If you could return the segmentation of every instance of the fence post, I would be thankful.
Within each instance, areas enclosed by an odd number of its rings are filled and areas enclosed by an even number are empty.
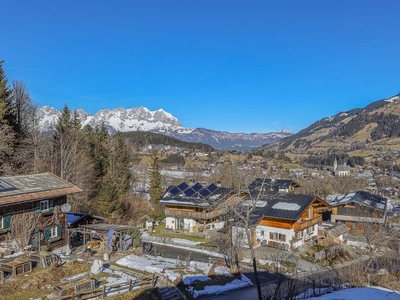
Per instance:
[[[153,271],[152,277],[152,281],[151,286],[154,287],[155,286],[154,282],[155,284],[155,275]]]
[[[106,298],[106,287],[104,284],[103,289],[102,297],[103,299]]]
[[[132,279],[129,279],[129,287],[128,291],[131,291],[132,289]]]

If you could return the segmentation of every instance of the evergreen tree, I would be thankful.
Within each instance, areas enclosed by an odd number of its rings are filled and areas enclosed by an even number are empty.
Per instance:
[[[127,149],[119,133],[113,136],[107,136],[106,142],[104,143],[105,149],[101,150],[105,153],[105,161],[99,161],[100,164],[98,164],[101,168],[105,167],[105,174],[101,181],[99,197],[99,212],[111,219],[119,219],[122,215],[122,199],[130,194],[131,180],[132,176],[129,167],[130,160]],[[104,133],[104,128],[99,134]]]
[[[55,131],[53,137],[53,144],[52,171],[57,175],[66,180],[69,180],[71,161],[70,161],[72,149],[72,133],[73,123],[71,117],[71,112],[68,106],[65,104],[61,112],[61,114],[56,125]]]
[[[8,80],[3,68],[4,59],[0,62],[0,115],[2,115],[2,119],[6,120],[6,121],[10,122],[9,118],[10,116],[10,110],[9,106],[10,102],[10,97],[12,92],[8,85]]]
[[[150,169],[150,187],[149,189],[150,199],[153,204],[158,204],[158,202],[161,198],[163,194],[163,189],[161,183],[161,170],[158,153],[157,151],[154,151],[151,156]]]
[[[10,156],[13,154],[13,145],[15,138],[14,130],[9,126],[10,122],[9,99],[10,99],[11,91],[8,86],[8,80],[3,69],[3,65],[4,61],[0,61],[0,174],[10,174],[11,172],[8,164]]]

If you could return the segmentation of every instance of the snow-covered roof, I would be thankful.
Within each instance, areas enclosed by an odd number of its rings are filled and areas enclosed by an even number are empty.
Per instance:
[[[356,204],[370,207],[381,210],[385,210],[387,203],[387,199],[381,196],[377,195],[364,191],[358,191],[354,192],[345,194],[333,195],[327,197],[328,203],[333,206],[342,206],[348,204]]]

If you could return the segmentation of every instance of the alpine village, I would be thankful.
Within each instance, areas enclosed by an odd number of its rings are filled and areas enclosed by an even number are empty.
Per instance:
[[[287,130],[265,134],[232,134],[201,128],[188,130],[182,127],[176,118],[161,109],[155,112],[142,107],[101,110],[94,117],[82,110],[70,110],[67,103],[60,111],[48,106],[38,108],[30,97],[27,83],[17,80],[9,82],[1,60],[0,71],[0,299],[188,299],[203,298],[218,299],[222,293],[229,299],[304,299],[348,287],[378,286],[400,292],[400,99],[398,95],[328,117],[324,117],[295,134]]]

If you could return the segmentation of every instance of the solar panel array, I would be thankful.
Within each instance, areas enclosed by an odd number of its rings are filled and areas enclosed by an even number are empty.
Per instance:
[[[9,191],[17,189],[12,185],[3,180],[0,179],[0,193],[2,192]]]
[[[199,183],[197,183],[192,186],[190,186],[184,182],[177,186],[173,188],[169,191],[169,196],[173,196],[174,197],[179,195],[180,196],[194,198],[206,198],[213,194],[218,188],[214,183],[213,185],[213,183],[206,187],[204,187]]]

